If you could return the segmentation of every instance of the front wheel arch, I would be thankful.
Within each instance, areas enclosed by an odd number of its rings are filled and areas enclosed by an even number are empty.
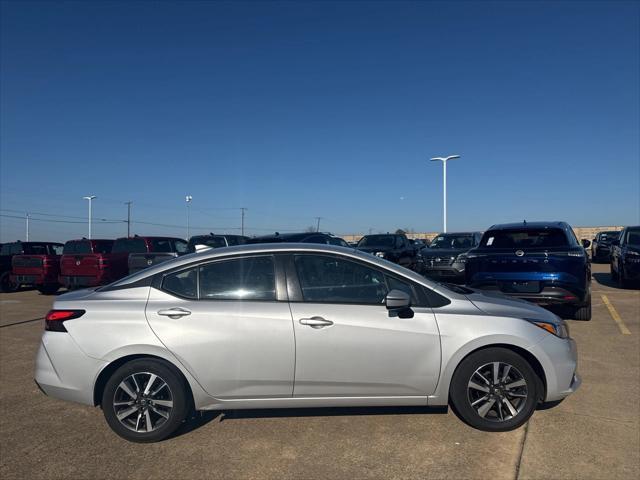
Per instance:
[[[106,384],[115,371],[123,365],[133,360],[147,359],[157,361],[163,364],[169,368],[181,378],[185,385],[187,396],[193,408],[194,396],[190,384],[180,369],[170,362],[163,358],[158,356],[146,354],[135,354],[119,358],[113,361],[100,372],[94,384],[93,401],[94,406],[101,406],[102,398]]]
[[[546,397],[547,385],[547,379],[543,367],[537,358],[530,352],[523,348],[509,344],[495,343],[497,344],[492,344],[484,345],[474,350],[467,353],[458,363],[449,381],[448,396],[449,394],[449,404],[451,401],[450,397],[451,393],[451,384],[459,367],[467,357],[480,351],[492,348],[502,348],[510,350],[524,358],[529,364],[535,373],[539,383],[538,385],[540,394],[539,402],[543,402]]]

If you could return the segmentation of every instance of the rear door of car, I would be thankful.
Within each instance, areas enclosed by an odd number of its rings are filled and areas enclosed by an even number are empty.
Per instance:
[[[155,278],[146,309],[147,319],[152,329],[164,344],[183,364],[210,395],[222,399],[233,399],[267,397],[291,397],[293,389],[295,354],[294,334],[291,313],[287,300],[284,278],[274,255],[256,255],[215,260],[173,271]]]
[[[416,299],[416,292],[410,281],[401,279],[393,274],[347,257],[324,254],[303,253],[290,256],[287,265],[287,274],[296,341],[296,359],[294,397],[370,397],[391,396],[424,397],[435,391],[440,369],[440,340],[434,314],[429,307],[414,306],[413,318],[400,318],[390,313],[384,304],[386,293],[392,289],[404,290]]]

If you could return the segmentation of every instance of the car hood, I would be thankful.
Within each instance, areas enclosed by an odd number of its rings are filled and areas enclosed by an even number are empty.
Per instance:
[[[446,249],[432,248],[434,249],[426,248],[421,249],[421,254],[425,257],[454,257],[461,254],[469,251],[469,249]]]
[[[474,293],[465,295],[480,310],[489,315],[531,319],[543,321],[558,325],[563,321],[555,314],[543,308],[524,300],[505,296],[499,293],[479,291],[475,290]]]

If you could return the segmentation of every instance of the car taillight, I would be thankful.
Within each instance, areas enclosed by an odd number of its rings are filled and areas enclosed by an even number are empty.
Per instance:
[[[45,318],[45,330],[48,331],[63,332],[67,332],[67,331],[63,324],[65,321],[81,317],[85,312],[85,310],[50,310]]]

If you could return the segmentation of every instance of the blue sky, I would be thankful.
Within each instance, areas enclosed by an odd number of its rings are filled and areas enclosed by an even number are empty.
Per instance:
[[[134,233],[186,235],[186,194],[193,195],[190,224],[219,232],[240,227],[240,207],[247,207],[246,224],[249,234],[305,229],[322,215],[321,229],[343,234],[408,227],[422,232],[442,229],[442,166],[427,160],[433,155],[461,154],[462,158],[449,164],[449,230],[481,229],[503,221],[560,219],[575,225],[640,224],[640,5],[636,2],[232,2],[2,2],[0,31],[0,214],[0,241],[24,238],[24,220],[5,215],[23,216],[26,211],[58,215],[32,215],[31,240],[65,240],[86,234],[87,202],[80,197],[94,194],[94,236],[113,237],[127,233],[125,224],[100,222],[126,218],[126,200],[133,200],[133,220],[180,226],[166,227],[134,223]]]

